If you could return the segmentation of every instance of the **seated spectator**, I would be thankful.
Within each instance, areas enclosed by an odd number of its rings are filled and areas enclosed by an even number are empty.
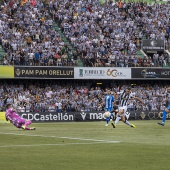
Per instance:
[[[122,90],[129,86],[129,82],[119,82],[119,81],[114,84],[111,80],[112,84],[103,85],[103,88],[97,87],[95,83],[93,84],[85,83],[81,81],[74,83],[70,81],[65,82],[57,80],[57,81],[44,80],[40,81],[30,81],[24,80],[21,82],[10,81],[6,80],[2,80],[0,83],[0,95],[2,96],[0,99],[0,107],[3,108],[5,107],[6,103],[14,103],[14,104],[18,111],[27,112],[43,112],[55,110],[55,112],[70,111],[79,111],[83,110],[90,111],[95,110],[104,111],[103,103],[103,99],[105,95],[105,89],[108,88],[115,87],[113,88],[116,92]],[[146,84],[146,82],[137,82],[133,88],[133,92],[144,100],[144,105],[140,105],[140,102],[129,101],[129,109],[134,110],[158,110],[163,109],[165,102],[165,93],[167,85],[168,85],[166,81],[165,82],[161,81],[161,83],[153,81]],[[10,96],[15,96],[11,98],[7,96],[8,92]]]
[[[100,65],[96,58],[101,59],[101,66],[109,66],[124,67],[129,66],[122,60],[129,60],[128,56],[132,56],[136,50],[140,50],[142,38],[159,39],[164,39],[166,49],[169,49],[169,27],[168,22],[162,22],[162,17],[165,21],[169,19],[169,8],[167,4],[161,4],[155,3],[152,5],[137,3],[106,1],[102,6],[98,0],[93,0],[93,2],[85,1],[81,4],[75,0],[71,0],[67,2],[60,0],[54,0],[48,5],[42,1],[23,1],[14,3],[12,6],[8,4],[1,13],[0,24],[0,43],[9,57],[7,57],[8,62],[13,65],[44,66],[50,66],[54,65],[61,66],[77,66],[78,58],[83,59],[87,57],[89,61],[84,60],[84,66],[95,66]],[[70,42],[75,51],[75,55],[63,41],[60,35],[52,26],[54,21],[57,22],[64,35]],[[159,62],[154,63],[154,66],[166,66],[169,64],[168,57],[163,56],[159,58]],[[139,64],[140,66],[149,67],[153,66],[153,63],[149,64],[147,62]],[[38,59],[34,59],[37,55],[32,57],[32,53],[35,54],[37,49],[40,53]],[[137,67],[138,63],[135,59],[129,67]],[[68,60],[62,59],[62,54],[67,54]],[[60,60],[56,59],[55,53],[60,53]],[[118,58],[110,57],[110,53],[114,56],[118,56]],[[166,15],[162,14],[162,10],[165,10]],[[103,58],[107,58],[109,60],[103,60]],[[46,57],[45,62],[44,62],[45,55]]]

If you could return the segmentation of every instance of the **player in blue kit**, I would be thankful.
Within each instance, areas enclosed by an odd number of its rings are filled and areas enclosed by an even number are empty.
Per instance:
[[[105,108],[105,112],[106,111],[112,112],[113,109],[114,101],[114,96],[112,95],[110,90],[107,90],[107,94],[104,99]],[[108,124],[110,120],[113,116],[113,114],[111,113],[110,117],[106,118],[106,125],[104,126],[108,126]]]
[[[163,112],[163,116],[161,124],[159,121],[158,123],[159,125],[164,126],[165,124],[167,112],[168,114],[170,111],[170,87],[167,88],[166,102],[166,107],[164,111]]]

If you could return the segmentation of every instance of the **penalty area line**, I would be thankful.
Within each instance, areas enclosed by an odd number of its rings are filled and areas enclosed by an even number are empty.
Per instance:
[[[8,133],[0,132],[0,134],[9,135],[23,136],[36,137],[51,138],[65,139],[74,140],[86,141],[99,142],[114,143],[119,143],[122,141],[118,141],[112,140],[114,141],[110,140],[103,140],[93,139],[81,138],[67,137],[62,137],[52,136],[38,135],[24,134],[10,133]]]

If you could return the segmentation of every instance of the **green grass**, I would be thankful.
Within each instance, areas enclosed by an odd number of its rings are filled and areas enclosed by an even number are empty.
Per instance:
[[[157,121],[148,121],[143,120],[139,121],[131,121],[137,126],[136,130],[120,122],[115,130],[111,126],[105,127],[105,122],[85,122],[63,123],[39,123],[33,125],[38,129],[35,131],[27,131],[19,130],[11,124],[6,124],[0,123],[0,170],[16,170],[20,169],[25,170],[97,170],[108,170],[112,169],[121,170],[169,170],[170,144],[170,137],[169,132],[170,126],[170,122],[167,121],[166,126],[162,127],[157,125]]]

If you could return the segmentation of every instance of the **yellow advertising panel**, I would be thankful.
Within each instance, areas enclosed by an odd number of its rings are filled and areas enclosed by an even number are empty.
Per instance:
[[[0,122],[7,123],[9,123],[9,121],[6,121],[5,114],[5,112],[0,112]]]
[[[12,66],[0,66],[0,78],[14,78],[14,67]]]

